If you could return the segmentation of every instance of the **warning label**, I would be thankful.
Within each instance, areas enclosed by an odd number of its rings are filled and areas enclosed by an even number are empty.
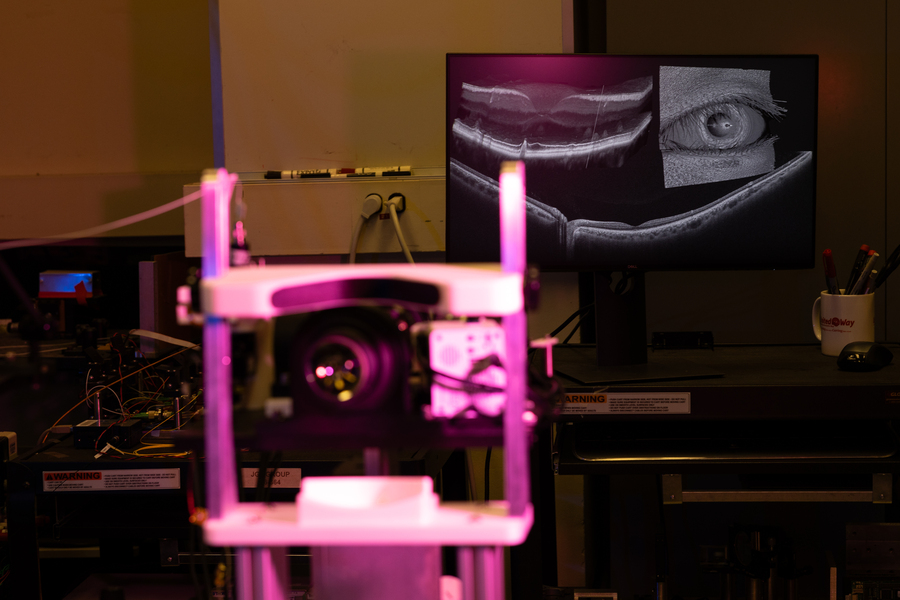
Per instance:
[[[691,410],[690,401],[690,392],[658,393],[624,392],[618,393],[567,393],[565,402],[561,410],[561,414],[690,414]]]
[[[160,489],[180,489],[180,468],[170,469],[128,469],[106,470],[76,471],[48,471],[43,473],[43,492],[97,491],[147,490]]]

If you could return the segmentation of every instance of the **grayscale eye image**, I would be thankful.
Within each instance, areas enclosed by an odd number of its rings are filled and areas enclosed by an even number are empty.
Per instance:
[[[523,160],[553,164],[570,169],[581,169],[593,166],[620,167],[646,137],[651,120],[649,106],[653,83],[651,77],[644,77],[615,85],[593,89],[581,89],[562,84],[531,82],[515,82],[489,86],[463,83],[459,113],[452,130],[454,141],[472,154],[482,154],[487,161]]]
[[[736,179],[772,172],[775,168],[775,136],[768,134],[768,123],[783,116],[787,110],[773,100],[770,89],[770,72],[764,70],[661,66],[659,73],[659,93],[660,111],[659,144],[663,159],[664,183],[667,188]]]

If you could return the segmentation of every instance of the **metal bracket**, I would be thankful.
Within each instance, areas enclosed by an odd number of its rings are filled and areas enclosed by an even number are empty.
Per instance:
[[[664,474],[662,477],[662,500],[663,504],[682,504],[683,500],[682,485],[682,476],[679,474]]]
[[[662,474],[662,504],[679,504],[692,502],[868,502],[878,504],[892,504],[892,473],[875,473],[873,477],[872,491],[860,490],[825,490],[819,491],[795,490],[709,490],[685,491],[682,487],[682,476],[678,474]]]
[[[180,566],[178,539],[161,538],[163,539],[159,539],[160,559],[161,566],[165,567]]]

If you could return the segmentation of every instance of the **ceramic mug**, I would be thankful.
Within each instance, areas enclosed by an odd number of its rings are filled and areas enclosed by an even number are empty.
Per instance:
[[[839,356],[842,349],[849,343],[859,341],[874,341],[874,294],[848,295],[837,295],[822,291],[819,298],[815,300],[812,312],[812,324],[815,335],[821,342],[821,352],[828,356]]]

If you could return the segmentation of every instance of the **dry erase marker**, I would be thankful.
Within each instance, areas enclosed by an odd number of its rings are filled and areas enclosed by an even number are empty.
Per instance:
[[[876,282],[878,274],[878,270],[873,269],[870,273],[865,286],[861,294],[867,294],[874,293],[876,286]]]
[[[852,294],[862,294],[864,289],[867,284],[869,276],[874,267],[874,264],[879,255],[878,253],[873,250],[869,250],[869,252],[862,268],[856,282],[853,287]]]
[[[366,173],[362,172],[358,173],[354,172],[355,173],[342,173],[334,174],[330,177],[335,178],[346,178],[369,177],[373,177],[376,175],[374,172]]]
[[[358,168],[351,170],[346,170],[347,174],[364,175],[368,176],[371,175],[381,176],[386,175],[407,175],[411,174],[411,166],[394,166],[390,167],[368,167]]]
[[[309,170],[274,171],[267,171],[263,178],[267,179],[294,179],[317,178],[327,178],[338,172],[338,169],[313,169]]]
[[[857,254],[852,267],[846,286],[845,290],[847,294],[850,294],[860,274],[862,268],[867,257],[869,249],[869,245],[863,244]]]
[[[267,171],[264,176],[265,179],[295,179],[318,178],[339,178],[353,176],[398,176],[411,175],[412,171],[411,166],[379,167],[349,168],[314,169],[303,170]]]
[[[370,167],[359,170],[359,172],[367,173],[372,172],[379,176],[396,175],[411,175],[411,166],[405,166],[379,167]]]

